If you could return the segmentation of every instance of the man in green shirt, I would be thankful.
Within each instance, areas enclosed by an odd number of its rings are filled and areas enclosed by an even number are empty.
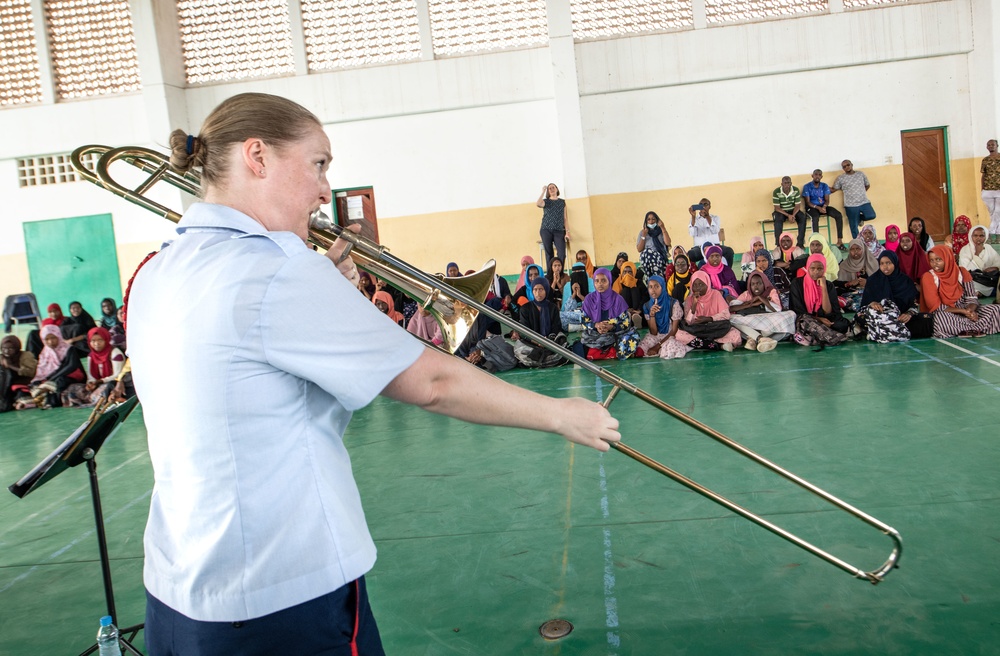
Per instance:
[[[800,204],[802,198],[800,189],[793,186],[790,176],[784,176],[781,180],[781,185],[773,191],[772,196],[773,211],[772,216],[774,225],[775,243],[779,241],[785,220],[795,221],[798,225],[798,234],[797,243],[801,247],[804,241],[807,215],[801,210]]]

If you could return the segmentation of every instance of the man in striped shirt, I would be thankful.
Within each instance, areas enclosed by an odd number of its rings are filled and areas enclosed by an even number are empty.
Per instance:
[[[806,214],[799,208],[802,196],[799,188],[793,186],[790,176],[784,176],[781,181],[781,185],[773,191],[772,196],[773,211],[772,216],[774,225],[775,243],[779,241],[785,220],[795,221],[798,225],[798,232],[797,245],[801,248],[805,240]]]

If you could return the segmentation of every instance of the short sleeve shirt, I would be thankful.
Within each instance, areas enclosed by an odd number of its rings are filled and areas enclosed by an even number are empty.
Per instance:
[[[821,181],[817,187],[811,181],[803,187],[802,193],[804,197],[808,198],[809,202],[812,206],[823,207],[826,203],[826,198],[830,191],[830,187],[825,183]]]
[[[136,390],[142,404],[155,480],[145,538],[144,584],[152,595],[178,612],[200,621],[239,621],[266,615],[329,593],[364,574],[374,563],[375,553],[342,437],[353,412],[365,405],[424,352],[420,342],[381,313],[339,273],[329,259],[313,251],[291,232],[269,232],[248,216],[225,206],[198,203],[189,208],[178,227],[179,236],[146,264],[135,277],[129,300],[128,346]]]
[[[866,192],[866,186],[871,186],[867,177],[862,171],[855,171],[852,175],[843,174],[839,175],[834,182],[833,189],[843,191],[845,207],[856,207],[865,204],[869,202]]]
[[[788,194],[785,194],[780,186],[773,191],[772,196],[772,204],[780,207],[783,211],[788,212],[792,210],[801,200],[801,191],[793,185]]]
[[[1000,157],[987,157],[982,159],[981,168],[981,172],[984,176],[983,185],[983,190],[1000,190]]]
[[[565,231],[565,210],[566,204],[564,199],[560,198],[554,199],[544,199],[543,215],[541,229],[555,231]]]

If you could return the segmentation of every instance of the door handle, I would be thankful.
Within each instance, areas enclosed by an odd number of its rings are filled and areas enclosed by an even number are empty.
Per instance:
[[[948,195],[947,182],[942,182],[940,186],[940,188],[945,195]]]

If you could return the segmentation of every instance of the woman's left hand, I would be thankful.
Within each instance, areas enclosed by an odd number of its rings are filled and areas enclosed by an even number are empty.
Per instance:
[[[349,242],[345,239],[338,237],[325,255],[333,262],[344,277],[357,288],[361,279],[356,265],[350,256],[344,257],[343,255],[348,246]],[[344,228],[356,234],[360,233],[361,228],[360,224],[355,223]]]

